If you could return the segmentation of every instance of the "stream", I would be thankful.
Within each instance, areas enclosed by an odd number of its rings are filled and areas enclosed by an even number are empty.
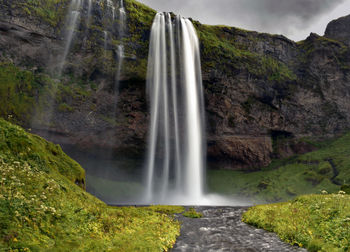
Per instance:
[[[235,252],[276,251],[276,252],[295,251],[307,251],[307,250],[292,246],[280,240],[276,234],[268,232],[264,230],[253,227],[242,222],[241,219],[242,215],[247,208],[245,207],[195,207],[196,211],[203,213],[203,217],[198,219],[187,218],[180,215],[176,216],[181,223],[181,235],[179,236],[175,245],[171,252],[195,251],[206,252],[222,252],[226,251]]]

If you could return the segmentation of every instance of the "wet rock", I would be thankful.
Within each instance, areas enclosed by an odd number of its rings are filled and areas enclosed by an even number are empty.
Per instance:
[[[179,218],[182,223],[181,230],[181,234],[178,238],[172,252],[183,252],[208,251],[215,252],[219,251],[223,252],[228,251],[235,251],[240,252],[245,251],[249,252],[268,251],[276,251],[280,252],[295,251],[307,251],[304,249],[294,247],[281,241],[276,234],[265,231],[248,225],[242,222],[241,219],[242,215],[246,208],[234,207],[195,207],[196,211],[202,212],[204,217],[197,219],[186,218],[180,216]]]
[[[313,150],[313,148],[298,141],[304,137],[331,137],[342,133],[350,129],[350,46],[344,44],[349,36],[348,16],[332,22],[328,26],[325,37],[312,34],[304,41],[296,43],[283,36],[244,31],[234,27],[218,27],[213,34],[228,45],[235,47],[230,51],[221,46],[219,51],[225,54],[221,57],[209,52],[217,48],[215,43],[208,45],[201,44],[203,81],[205,97],[209,160],[214,160],[219,168],[252,170],[268,165],[273,157],[287,157]],[[72,143],[85,148],[93,149],[97,147],[110,148],[119,153],[128,153],[141,156],[145,153],[149,120],[147,95],[145,89],[149,34],[154,11],[126,2],[126,12],[134,11],[134,15],[127,18],[125,57],[118,96],[115,89],[116,57],[117,42],[109,44],[107,52],[103,53],[103,31],[108,30],[113,41],[118,41],[119,33],[111,26],[104,9],[98,3],[94,5],[92,21],[93,26],[87,28],[85,18],[86,12],[82,12],[80,24],[76,34],[76,38],[64,70],[64,83],[73,87],[82,82],[90,84],[85,87],[90,95],[75,95],[71,97],[65,94],[54,102],[52,114],[50,125],[38,124],[32,130],[42,135],[49,131],[51,139],[58,143]],[[0,2],[0,60],[39,73],[51,73],[55,68],[64,48],[63,33],[68,0],[51,7],[59,13],[55,20],[47,20],[48,16],[28,15],[22,7],[24,0]],[[293,135],[280,145],[274,143],[273,131],[289,132]],[[63,101],[72,108],[67,111],[58,109]],[[204,31],[206,27],[194,21],[198,31]]]

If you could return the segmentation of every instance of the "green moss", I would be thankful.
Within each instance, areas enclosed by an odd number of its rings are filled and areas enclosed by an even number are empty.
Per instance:
[[[0,99],[2,103],[0,107],[0,116],[11,119],[18,122],[23,120],[28,121],[35,101],[35,90],[40,86],[32,72],[23,70],[17,68],[11,64],[5,63],[0,63]]]
[[[147,207],[147,209],[150,209],[156,212],[163,213],[170,215],[178,214],[184,212],[184,207],[180,206],[162,206],[157,205],[153,206]]]
[[[309,64],[312,58],[313,54],[319,51],[332,51],[332,56],[337,63],[338,66],[343,70],[349,70],[350,66],[348,58],[349,52],[349,47],[345,46],[344,43],[322,36],[318,36],[314,35],[314,37],[309,38],[303,41],[297,43],[298,47],[304,52],[298,57],[300,61],[305,64]]]
[[[17,161],[24,162],[37,167],[39,169],[48,173],[56,171],[70,179],[70,181],[79,183],[84,187],[83,181],[85,181],[85,172],[78,163],[75,162],[64,153],[59,145],[55,145],[35,135],[28,134],[21,128],[13,125],[0,118],[0,152],[3,158],[14,159]]]
[[[73,112],[74,110],[72,107],[65,103],[63,103],[58,106],[58,110],[61,112]]]
[[[273,202],[291,199],[296,195],[319,192],[324,189],[330,192],[336,192],[341,189],[341,185],[349,184],[350,180],[350,134],[346,134],[340,138],[322,143],[317,143],[312,140],[308,143],[316,145],[319,149],[309,153],[282,160],[274,160],[270,166],[259,171],[253,172],[230,171],[224,170],[208,170],[208,186],[211,191],[231,195],[249,198],[258,202]],[[332,161],[338,173],[336,177],[329,159]]]
[[[182,214],[184,217],[191,218],[202,218],[203,216],[203,214],[198,212],[193,208],[189,208],[189,210],[188,210]]]
[[[127,54],[137,56],[134,61],[124,61],[124,65],[123,74],[131,79],[142,80],[146,79],[149,42],[150,31],[156,11],[137,1],[133,0],[125,0],[125,6],[127,13],[127,26],[128,31],[127,36],[123,39],[123,43]]]
[[[298,245],[306,248],[310,251],[349,251],[350,247],[350,196],[341,194],[321,195],[311,195],[298,197],[294,200],[287,203],[282,203],[270,205],[256,206],[249,209],[243,216],[243,221],[249,224],[277,233],[281,239],[293,245]]]
[[[179,223],[167,214],[177,209],[169,207],[147,208],[135,208],[131,207],[119,208],[109,207],[77,186],[72,182],[75,178],[83,176],[84,172],[80,166],[64,154],[60,148],[36,136],[27,133],[22,129],[0,119],[0,250],[9,251],[68,251],[166,251],[173,246],[180,229]]]
[[[70,0],[27,0],[25,1],[17,1],[13,3],[13,7],[23,11],[26,14],[32,17],[32,18],[36,18],[42,22],[43,21],[55,28],[63,21],[66,14],[66,8]]]
[[[19,68],[9,63],[0,63],[0,100],[4,102],[0,108],[0,116],[15,123],[29,126],[35,113],[36,119],[44,125],[51,122],[44,122],[48,108],[51,112],[56,109],[60,112],[73,112],[75,106],[79,106],[82,102],[86,102],[91,96],[92,92],[90,88],[91,84],[90,82],[68,76],[61,80],[52,79],[49,75],[42,73],[36,73]]]
[[[292,81],[296,80],[296,76],[288,66],[272,57],[268,56],[260,55],[249,50],[246,45],[241,44],[236,38],[238,34],[243,34],[254,44],[258,42],[258,34],[231,27],[202,25],[198,22],[194,22],[202,47],[201,51],[204,70],[219,68],[229,74],[245,69],[254,76],[262,78],[269,81],[281,83],[287,81]]]

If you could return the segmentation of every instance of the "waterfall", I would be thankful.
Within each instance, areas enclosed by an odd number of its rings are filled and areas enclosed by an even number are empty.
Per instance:
[[[88,0],[88,7],[87,22],[87,26],[89,27],[91,19],[92,7],[92,0]]]
[[[190,20],[178,16],[174,22],[170,14],[158,13],[155,18],[152,26],[150,44],[147,79],[147,91],[150,97],[151,109],[151,115],[146,172],[146,202],[151,203],[169,203],[171,199],[178,198],[176,202],[199,202],[203,196],[203,188],[205,159],[204,138],[204,111],[199,48],[199,42],[194,28]]]
[[[80,15],[80,13],[82,5],[82,0],[72,0],[70,4],[66,23],[67,24],[65,38],[65,45],[64,49],[59,65],[58,74],[61,75],[65,62],[66,59],[70,50],[77,26],[77,22]]]
[[[119,44],[117,53],[118,59],[118,66],[116,75],[115,88],[116,93],[118,93],[119,89],[119,85],[120,81],[121,73],[124,57],[124,46]]]
[[[112,13],[112,20],[116,19],[115,18],[115,7],[112,1],[113,0],[107,0],[107,7],[111,9]]]
[[[108,42],[108,32],[106,31],[102,32],[104,33],[104,55],[106,58],[106,54]]]
[[[126,13],[125,8],[124,9],[124,4],[123,0],[120,0],[119,9],[119,32],[121,39],[124,35],[125,31]]]
[[[118,61],[118,65],[115,82],[115,90],[118,95],[119,90],[119,86],[120,82],[121,74],[122,67],[125,56],[124,51],[124,46],[125,45],[122,44],[118,45],[117,53]],[[121,39],[124,37],[126,21],[126,14],[123,0],[120,0],[119,5],[119,21],[118,26],[119,38]]]

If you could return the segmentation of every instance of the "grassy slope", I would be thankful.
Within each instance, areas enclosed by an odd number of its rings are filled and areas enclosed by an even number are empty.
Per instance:
[[[297,195],[320,192],[322,190],[333,192],[339,191],[342,185],[350,184],[350,134],[346,134],[341,138],[319,145],[319,150],[302,155],[287,160],[279,161],[275,161],[271,166],[260,171],[248,173],[236,171],[214,170],[208,172],[208,184],[211,191],[232,195],[236,195],[249,197],[258,201],[278,201],[290,199]],[[333,164],[339,173],[335,178],[334,173],[330,160]]]
[[[259,206],[254,207],[248,210],[243,216],[243,220],[248,223],[267,230],[275,232],[284,240],[294,245],[305,247],[311,252],[316,251],[350,251],[350,196],[339,194],[333,194],[331,195],[313,195],[301,196],[290,202]]]
[[[27,133],[19,127],[0,119],[0,175],[0,250],[28,248],[33,251],[65,251],[69,250],[80,251],[135,251],[139,250],[162,251],[172,246],[179,232],[179,224],[161,212],[183,211],[182,209],[164,208],[155,207],[151,208],[112,208],[90,195],[72,182],[76,177],[83,177],[84,171],[79,165],[64,154],[60,148],[36,136]]]

